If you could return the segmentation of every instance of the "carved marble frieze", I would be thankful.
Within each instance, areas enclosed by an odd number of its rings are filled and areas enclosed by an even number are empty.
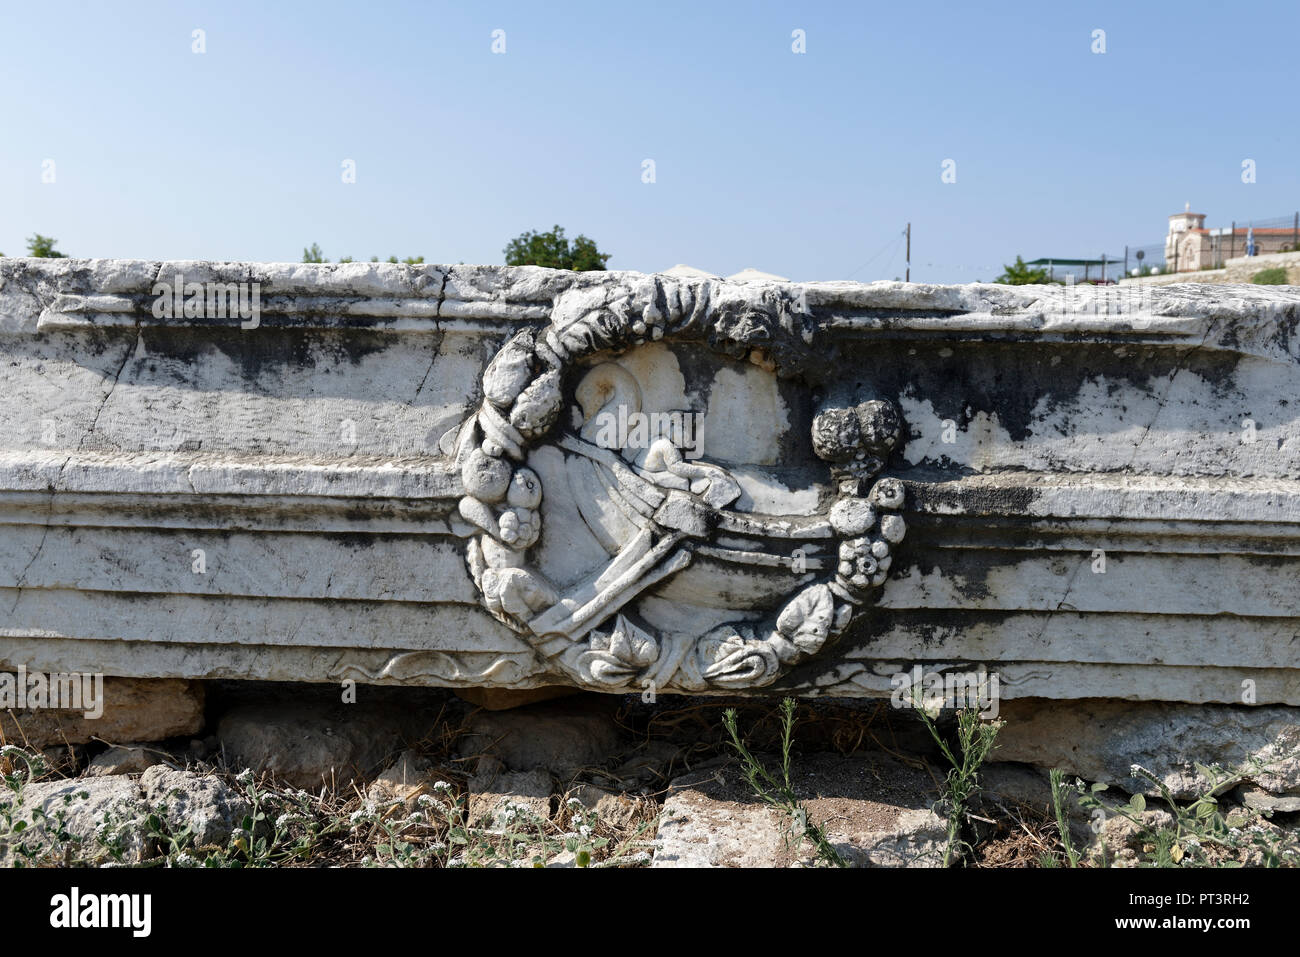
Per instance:
[[[380,263],[280,264],[0,258],[0,668],[129,676],[527,688],[564,684],[616,693],[890,696],[899,675],[997,673],[1001,697],[1299,704],[1300,416],[1295,399],[1300,363],[1300,298],[1290,286],[1099,287],[751,282],[516,267]],[[208,291],[246,284],[260,310],[255,322],[190,296],[180,311],[158,297],[180,279]]]
[[[818,348],[816,324],[798,298],[774,290],[758,296],[709,282],[685,283],[655,276],[632,285],[566,293],[557,299],[549,325],[518,331],[493,357],[482,378],[482,402],[455,437],[456,461],[466,494],[460,501],[458,531],[468,536],[467,562],[486,609],[525,639],[556,677],[605,690],[646,688],[691,691],[762,687],[834,643],[885,587],[894,551],[905,535],[903,485],[881,473],[900,440],[902,423],[894,403],[878,398],[820,409],[812,419],[810,443],[824,470],[825,508],[770,515],[738,508],[742,490],[726,465],[686,454],[671,415],[645,416],[641,396],[651,385],[611,358],[654,342],[691,343],[811,386]],[[564,531],[599,542],[601,560],[576,567],[567,557],[539,562],[535,546],[562,514],[579,518]],[[545,483],[530,461],[545,446],[561,452],[564,475]]]

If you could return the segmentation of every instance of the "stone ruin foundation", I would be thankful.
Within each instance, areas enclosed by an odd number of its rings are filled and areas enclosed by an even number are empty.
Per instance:
[[[215,732],[209,691],[240,681],[274,681],[286,709],[296,687],[360,688],[357,704],[417,726],[425,713],[375,686],[454,689],[517,734],[582,709],[568,689],[635,701],[802,701],[904,703],[910,688],[1006,720],[995,759],[1133,787],[1131,764],[1143,764],[1180,796],[1204,783],[1192,762],[1269,762],[1246,786],[1256,805],[1300,811],[1300,405],[1300,295],[1288,288],[1183,285],[1107,287],[729,282],[615,272],[366,263],[327,265],[0,259],[0,672],[102,676],[102,716],[6,701],[3,733],[39,745],[153,741]],[[232,703],[228,731],[245,742],[277,719],[274,704]],[[863,854],[865,863],[897,863],[888,841]],[[501,760],[500,774],[530,773]],[[550,698],[514,712],[490,710]]]

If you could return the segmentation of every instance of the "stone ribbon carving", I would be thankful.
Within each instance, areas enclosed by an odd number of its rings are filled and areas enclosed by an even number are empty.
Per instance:
[[[782,377],[806,378],[818,351],[819,328],[801,302],[769,286],[756,290],[713,282],[684,282],[649,276],[635,283],[565,291],[557,300],[548,327],[522,329],[499,350],[483,374],[483,402],[456,434],[456,463],[466,492],[458,507],[460,533],[469,536],[467,564],[490,613],[524,637],[553,673],[601,690],[648,688],[694,691],[761,687],[834,641],[885,584],[895,548],[905,533],[902,482],[877,477],[901,437],[901,419],[893,404],[880,399],[822,410],[812,421],[812,448],[828,466],[836,497],[822,515],[768,516],[736,509],[742,488],[723,466],[689,459],[663,434],[619,448],[599,440],[599,414],[613,410],[640,411],[642,393],[635,377],[608,358],[657,340],[689,342],[760,365]],[[529,455],[548,443],[563,452],[570,479],[565,490],[591,533],[609,553],[609,561],[561,587],[531,557],[543,532],[544,487]],[[738,602],[734,620],[692,629],[689,609],[649,612],[640,600],[704,560],[770,584],[771,601]],[[805,561],[801,543],[818,541],[835,549],[825,560]]]

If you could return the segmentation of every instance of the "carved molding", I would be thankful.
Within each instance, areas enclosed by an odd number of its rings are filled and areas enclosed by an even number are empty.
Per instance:
[[[641,516],[617,480],[676,501],[703,525],[630,578],[627,596],[594,611],[586,635],[554,632],[559,649],[656,661],[592,686],[622,692],[664,675],[682,689],[712,663],[700,642],[717,629],[763,644],[792,600],[835,579],[842,536],[830,524],[840,487],[812,445],[811,426],[826,400],[849,410],[880,395],[899,405],[909,444],[848,498],[866,498],[882,474],[905,483],[907,534],[877,598],[864,601],[850,630],[765,687],[698,681],[727,694],[882,695],[900,670],[996,669],[1003,698],[1114,698],[1238,704],[1246,681],[1260,704],[1300,705],[1300,674],[1293,640],[1300,628],[1300,416],[1295,399],[1300,350],[1300,296],[1287,287],[1202,285],[1081,287],[935,286],[914,283],[668,284],[635,274],[456,265],[187,263],[0,258],[0,349],[8,424],[0,450],[0,665],[142,677],[525,687],[584,682],[578,663],[549,651],[530,625],[547,607],[500,623],[467,569],[468,535],[479,549],[494,533],[459,516],[465,489],[452,428],[477,413],[486,361],[519,330],[558,341],[568,318],[614,313],[643,321],[647,306],[672,319],[657,344],[545,354],[528,345],[528,382],[560,369],[562,408],[552,427],[505,460],[540,477],[539,539],[511,560],[543,577],[562,598],[610,566],[646,522],[653,547],[667,534],[666,515]],[[583,437],[583,409],[628,386],[629,371],[649,413],[690,409],[705,425],[698,467],[717,482],[693,494],[646,477],[645,457]],[[189,281],[260,283],[261,325],[250,330],[229,318],[154,316],[155,284],[179,272]],[[193,549],[206,551],[207,574],[193,573]],[[514,400],[492,407],[509,424]],[[484,503],[495,520],[506,501]],[[725,503],[731,479],[743,496]]]
[[[901,418],[893,403],[879,399],[821,410],[812,420],[812,449],[828,468],[835,499],[823,515],[763,516],[731,508],[742,491],[724,466],[687,459],[667,436],[649,437],[633,449],[595,441],[595,415],[619,402],[641,408],[636,379],[615,362],[595,362],[655,341],[688,342],[764,367],[780,377],[806,381],[819,350],[819,329],[802,300],[779,290],[649,277],[634,283],[561,293],[546,327],[521,329],[497,352],[482,377],[483,402],[456,435],[456,462],[466,493],[459,503],[460,533],[469,536],[466,561],[487,611],[525,638],[550,673],[593,688],[702,691],[762,687],[835,641],[884,586],[897,545],[905,536],[903,483],[879,474],[901,437]],[[656,628],[643,617],[639,600],[676,576],[689,575],[699,555],[736,568],[738,574],[775,567],[788,570],[790,586],[771,596],[780,607],[762,612],[763,602],[736,609],[735,619],[699,632],[688,627]],[[534,559],[533,552],[543,533],[543,483],[528,457],[545,444],[558,448],[594,492],[582,516],[610,551],[609,561],[562,589]],[[798,542],[807,537],[828,539],[830,575],[811,574],[800,560]]]

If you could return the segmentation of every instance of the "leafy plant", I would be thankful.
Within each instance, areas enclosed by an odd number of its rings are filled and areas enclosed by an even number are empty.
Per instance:
[[[947,843],[944,856],[944,866],[950,866],[955,857],[963,848],[970,849],[970,845],[961,839],[961,830],[967,823],[969,801],[979,791],[978,770],[994,747],[1002,722],[985,722],[977,711],[968,708],[957,712],[957,752],[953,751],[938,729],[922,698],[920,688],[912,687],[912,706],[950,766],[944,785],[944,797],[948,818]]]
[[[1063,772],[1059,769],[1053,768],[1049,773],[1054,814],[1057,823],[1059,838],[1066,853],[1067,860],[1071,868],[1078,868],[1082,856],[1074,847],[1066,817],[1065,802],[1070,792],[1069,787],[1063,783]]]
[[[1235,807],[1225,812],[1218,797],[1239,784],[1266,771],[1267,765],[1254,757],[1241,768],[1230,773],[1219,766],[1193,765],[1210,786],[1203,793],[1191,800],[1179,802],[1164,782],[1148,769],[1133,764],[1132,775],[1154,787],[1168,811],[1170,824],[1152,824],[1144,815],[1148,809],[1145,795],[1136,793],[1124,804],[1108,804],[1096,796],[1108,788],[1099,782],[1085,792],[1082,782],[1063,786],[1061,791],[1072,790],[1079,794],[1079,805],[1086,810],[1116,815],[1134,824],[1142,850],[1138,861],[1145,866],[1164,867],[1213,866],[1240,867],[1248,856],[1266,867],[1294,866],[1300,862],[1300,847],[1295,836],[1286,832],[1271,833],[1262,825],[1266,817],[1253,809]]]
[[[736,709],[728,709],[723,716],[724,726],[739,757],[742,775],[758,797],[785,815],[789,824],[785,835],[788,846],[806,838],[814,848],[818,860],[837,867],[848,867],[849,863],[829,841],[823,828],[809,820],[807,810],[795,793],[790,778],[790,761],[792,738],[795,721],[796,701],[792,698],[785,698],[781,704],[782,728],[780,778],[773,774],[750,752],[738,733]]]

